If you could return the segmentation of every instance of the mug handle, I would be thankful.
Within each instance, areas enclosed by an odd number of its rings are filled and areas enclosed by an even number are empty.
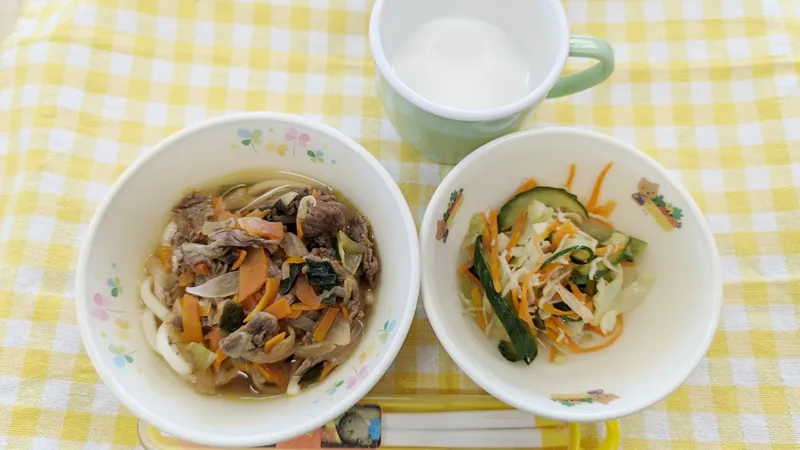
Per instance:
[[[612,47],[603,39],[590,36],[570,36],[569,57],[596,59],[598,63],[591,67],[580,72],[560,78],[548,94],[546,98],[555,98],[573,94],[594,86],[606,80],[612,73],[614,69],[614,55]]]

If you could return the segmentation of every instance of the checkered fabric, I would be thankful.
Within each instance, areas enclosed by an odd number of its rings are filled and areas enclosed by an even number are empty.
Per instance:
[[[94,209],[123,170],[162,138],[200,120],[236,111],[275,110],[316,118],[345,132],[378,157],[401,187],[419,221],[429,198],[448,168],[424,160],[399,140],[374,93],[374,70],[367,45],[369,0],[285,0],[238,2],[218,0],[29,0],[14,32],[0,48],[0,448],[99,448],[136,446],[135,420],[99,381],[80,343],[73,302],[77,254]],[[624,448],[798,448],[800,444],[800,209],[800,87],[800,8],[794,0],[569,0],[565,2],[573,33],[601,36],[613,43],[618,64],[615,74],[603,85],[567,98],[545,102],[526,126],[569,125],[609,133],[646,151],[682,180],[704,211],[716,237],[723,263],[725,305],[719,331],[706,358],[682,388],[653,408],[621,421]],[[382,393],[478,392],[439,346],[420,306],[406,346],[375,392]]]

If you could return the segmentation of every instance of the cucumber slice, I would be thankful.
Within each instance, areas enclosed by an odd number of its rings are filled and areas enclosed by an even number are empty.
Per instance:
[[[602,242],[610,238],[614,232],[614,229],[609,224],[593,218],[589,218],[581,223],[578,227],[580,229],[594,238],[598,241]]]
[[[557,208],[564,212],[571,212],[580,215],[583,221],[588,220],[588,213],[586,209],[577,198],[576,196],[560,188],[546,187],[542,186],[533,188],[517,195],[507,202],[501,209],[498,219],[498,223],[500,231],[505,231],[510,230],[515,222],[526,212],[528,207],[536,200],[551,208]]]
[[[584,264],[594,258],[593,250],[589,247],[584,245],[577,245],[575,246],[565,248],[555,253],[549,258],[542,263],[540,269],[545,267],[565,255],[569,254],[572,261],[577,264]]]
[[[614,231],[611,236],[601,244],[604,246],[613,245],[617,245],[619,248],[608,256],[608,261],[612,264],[618,264],[621,260],[624,253],[625,248],[627,248],[631,238],[627,235]]]
[[[625,248],[622,258],[623,261],[634,262],[640,259],[648,244],[646,242],[630,236],[629,244]]]
[[[570,255],[571,260],[578,265],[589,263],[594,257],[593,243],[584,237],[582,236],[576,236],[571,238],[567,238],[564,244],[564,248],[577,248]]]

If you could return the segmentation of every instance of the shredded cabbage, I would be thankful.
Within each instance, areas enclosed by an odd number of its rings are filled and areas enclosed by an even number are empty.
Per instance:
[[[609,282],[602,278],[597,284],[597,292],[593,298],[595,309],[593,325],[599,326],[604,315],[608,312],[615,309],[617,299],[621,293],[624,280],[623,272],[612,272],[615,274],[613,280]]]

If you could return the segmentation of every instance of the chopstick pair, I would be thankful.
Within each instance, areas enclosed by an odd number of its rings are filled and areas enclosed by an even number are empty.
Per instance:
[[[330,448],[484,448],[524,448],[565,447],[569,439],[566,426],[562,423],[538,419],[531,414],[513,410],[490,410],[410,413],[382,412],[380,406],[372,404],[355,406],[342,416],[321,428],[294,439],[273,446],[279,448],[307,449]],[[144,447],[153,450],[168,450],[182,448],[210,448],[187,443],[160,432],[140,420],[140,436]]]

